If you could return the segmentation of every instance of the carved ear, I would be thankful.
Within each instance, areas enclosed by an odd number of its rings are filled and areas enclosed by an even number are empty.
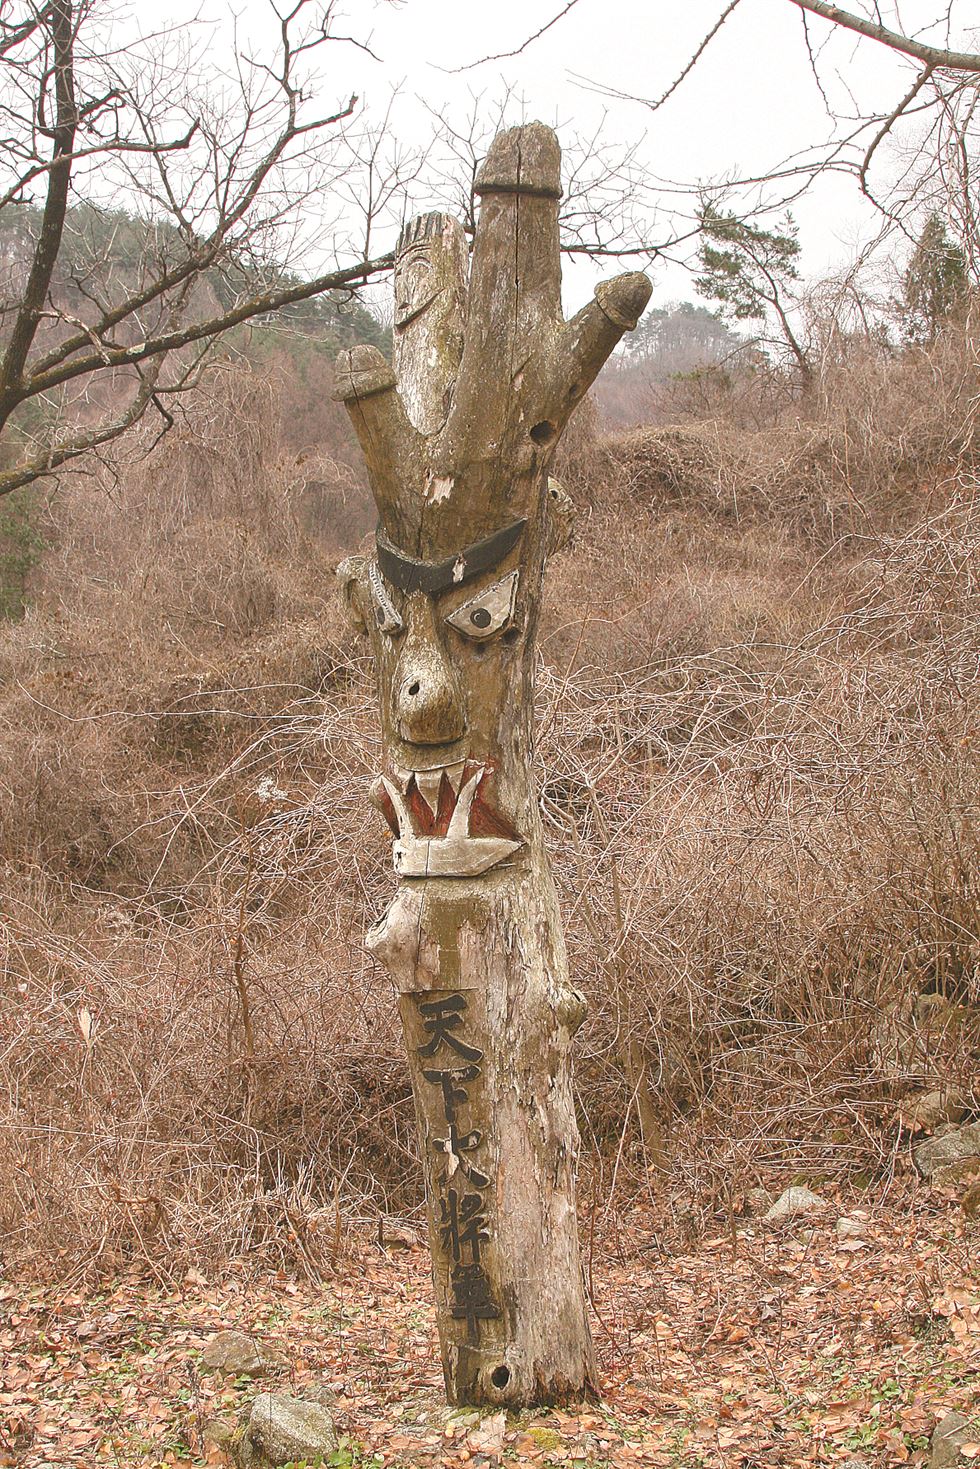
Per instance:
[[[363,556],[355,556],[344,559],[337,567],[335,574],[348,619],[357,631],[363,632],[367,631],[366,610],[369,599],[368,584],[368,562]]]

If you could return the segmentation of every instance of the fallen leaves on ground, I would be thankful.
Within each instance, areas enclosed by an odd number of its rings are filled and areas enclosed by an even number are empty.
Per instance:
[[[203,1372],[199,1355],[212,1332],[237,1327],[285,1353],[289,1364],[259,1385],[299,1394],[314,1384],[330,1388],[341,1443],[335,1464],[433,1469],[523,1464],[633,1469],[637,1466],[767,1466],[923,1464],[932,1427],[948,1410],[980,1413],[980,1232],[944,1203],[920,1198],[863,1212],[862,1239],[837,1237],[834,1213],[770,1228],[755,1220],[702,1240],[689,1255],[666,1255],[652,1221],[639,1210],[599,1233],[591,1269],[595,1292],[593,1325],[601,1364],[602,1400],[579,1411],[478,1415],[444,1408],[427,1256],[422,1246],[390,1252],[359,1241],[323,1285],[282,1277],[251,1279],[240,1268],[215,1279],[196,1269],[170,1291],[131,1273],[102,1293],[0,1284],[0,1465],[36,1469],[40,1466],[220,1466],[229,1462],[204,1432],[208,1419],[234,1417],[256,1385]]]

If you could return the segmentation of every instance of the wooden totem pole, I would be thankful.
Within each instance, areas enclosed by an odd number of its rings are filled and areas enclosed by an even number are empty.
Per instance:
[[[571,1082],[570,1039],[585,1015],[585,998],[570,984],[563,935],[531,774],[535,641],[544,561],[562,536],[547,470],[565,423],[623,332],[634,327],[651,291],[645,276],[630,273],[598,287],[594,300],[566,324],[561,317],[558,218],[560,151],[552,130],[535,123],[499,134],[476,178],[481,207],[471,264],[459,222],[439,214],[422,215],[404,228],[397,250],[394,371],[375,348],[356,348],[339,359],[337,395],[347,406],[363,450],[379,515],[376,556],[345,561],[338,572],[352,615],[370,634],[379,684],[385,762],[374,795],[391,828],[398,893],[367,941],[397,988],[425,1161],[429,1236],[444,1374],[451,1402],[516,1406],[572,1400],[593,1391],[595,1376],[576,1225],[575,1177],[578,1143]]]

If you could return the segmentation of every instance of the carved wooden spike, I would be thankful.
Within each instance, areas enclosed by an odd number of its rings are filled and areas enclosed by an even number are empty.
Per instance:
[[[560,149],[553,131],[537,122],[498,134],[477,174],[474,187],[483,204],[473,268],[473,290],[489,295],[486,321],[518,333],[554,328],[560,320],[561,274],[558,241],[558,204],[561,196],[560,173]],[[506,260],[506,289],[502,289],[499,266]],[[517,313],[501,322],[512,303]]]
[[[406,414],[391,367],[375,347],[361,346],[338,354],[336,361],[334,397],[345,404],[358,437],[367,466],[374,496],[384,528],[394,540],[409,543],[416,537],[421,509],[421,440]]]
[[[569,983],[564,941],[531,775],[534,645],[544,558],[567,538],[571,507],[547,470],[566,420],[624,330],[634,324],[650,292],[645,277],[630,274],[600,287],[594,300],[569,323],[561,322],[558,234],[559,149],[551,130],[533,123],[498,136],[476,180],[482,198],[464,317],[460,235],[441,215],[422,216],[407,226],[399,245],[396,315],[398,387],[380,355],[361,348],[340,361],[337,384],[362,444],[381,519],[376,562],[345,562],[341,579],[353,613],[370,632],[378,676],[385,768],[374,797],[395,832],[392,855],[399,886],[394,902],[367,942],[390,972],[398,991],[425,1163],[428,1222],[441,1350],[448,1394],[453,1402],[521,1406],[588,1396],[596,1384],[573,1206],[578,1143],[571,1083],[570,1039],[584,1013],[584,999]]]

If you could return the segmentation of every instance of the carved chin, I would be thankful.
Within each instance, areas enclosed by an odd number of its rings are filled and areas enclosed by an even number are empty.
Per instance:
[[[396,836],[393,846],[393,866],[399,876],[417,878],[464,878],[482,875],[512,856],[524,844],[508,822],[484,800],[480,790],[488,777],[487,767],[471,762],[458,762],[435,770],[397,772],[395,780],[383,776],[374,788],[374,798]]]

